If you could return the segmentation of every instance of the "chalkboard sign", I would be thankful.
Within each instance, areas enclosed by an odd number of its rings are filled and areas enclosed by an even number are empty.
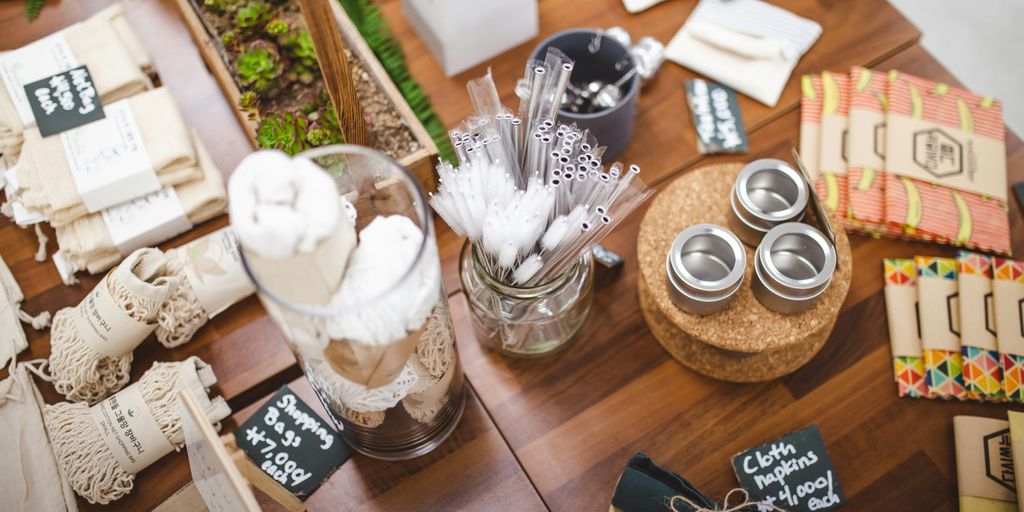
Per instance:
[[[751,500],[769,503],[790,511],[818,511],[836,508],[845,500],[819,429],[816,424],[760,446],[749,449],[734,456],[732,464],[740,485],[749,493]]]
[[[52,135],[101,119],[105,117],[102,104],[87,67],[83,65],[25,85],[25,91],[40,133],[43,137]]]
[[[337,431],[292,392],[288,386],[284,386],[239,428],[235,435],[237,444],[260,469],[300,499],[304,499],[313,493],[334,471],[352,455],[352,449],[341,439]]]
[[[696,132],[698,136],[698,149],[703,153],[738,153],[747,152],[748,142],[735,93],[729,88],[723,85],[698,79],[686,80],[685,88]]]

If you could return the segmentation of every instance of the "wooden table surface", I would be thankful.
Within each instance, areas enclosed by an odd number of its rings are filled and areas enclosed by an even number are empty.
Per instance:
[[[953,249],[932,245],[853,237],[854,279],[835,330],[823,350],[805,367],[777,381],[747,385],[718,382],[688,370],[669,357],[647,330],[638,306],[635,244],[643,207],[604,242],[628,260],[618,276],[599,274],[591,316],[574,348],[542,360],[511,360],[483,350],[474,338],[455,269],[461,240],[439,223],[438,236],[461,356],[472,390],[464,418],[450,439],[429,455],[404,463],[386,463],[357,455],[334,474],[307,502],[311,510],[606,510],[617,477],[632,452],[643,451],[717,498],[736,485],[729,461],[733,454],[809,424],[819,424],[849,503],[844,510],[954,510],[956,491],[951,418],[957,414],[1005,416],[1006,405],[897,399],[886,332],[880,258],[919,254],[952,255]],[[787,158],[799,135],[798,81],[791,79],[777,106],[771,109],[740,95],[741,111],[750,137],[750,153],[742,156],[704,157],[698,153],[682,86],[694,73],[667,62],[656,79],[643,90],[633,143],[620,159],[641,165],[645,180],[660,187],[679,174],[706,163],[741,162],[763,157]],[[638,15],[629,15],[618,0],[541,0],[540,33],[537,38],[455,77],[447,78],[401,14],[400,0],[382,0],[383,12],[403,45],[411,68],[448,127],[471,111],[464,83],[492,67],[503,99],[511,103],[511,90],[536,42],[565,28],[623,26],[636,37],[652,35],[667,43],[695,5],[694,0],[671,0]],[[253,297],[213,319],[190,344],[169,351],[150,339],[135,351],[134,379],[157,360],[180,360],[194,354],[213,365],[221,383],[214,389],[226,397],[236,414],[223,425],[230,432],[284,382],[311,399],[310,390],[278,331]],[[793,76],[824,70],[846,71],[852,64],[891,69],[957,83],[917,42],[920,34],[884,0],[791,0],[786,7],[823,25],[824,35],[800,61]],[[226,177],[250,148],[226,101],[205,68],[171,0],[127,0],[125,9],[190,124],[197,129]],[[1,219],[0,252],[26,294],[25,309],[31,312],[74,306],[99,279],[89,277],[72,288],[62,285],[52,264],[34,262],[35,236]],[[15,48],[98,11],[111,0],[66,0],[48,3],[38,22],[26,23],[20,2],[0,2],[0,50]],[[176,454],[141,472],[130,495],[108,507],[83,506],[87,509],[149,510],[190,480],[186,455]],[[1024,179],[1024,143],[1008,133],[1007,148],[1011,182]],[[21,360],[48,356],[49,334],[29,331],[30,347]],[[1021,207],[1011,200],[1014,251],[1024,252]],[[174,247],[226,224],[220,217],[162,246]],[[47,402],[61,399],[49,384],[39,384]],[[276,507],[258,494],[267,510]]]

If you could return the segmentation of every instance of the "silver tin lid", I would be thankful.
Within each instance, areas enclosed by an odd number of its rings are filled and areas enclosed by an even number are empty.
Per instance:
[[[807,224],[794,222],[779,225],[770,230],[763,238],[755,253],[754,260],[755,277],[752,286],[755,297],[768,308],[783,313],[796,313],[810,308],[829,286],[835,270],[837,258],[835,248],[822,232]]]
[[[776,159],[760,159],[749,163],[740,172],[734,184],[730,198],[732,213],[732,225],[741,239],[750,246],[757,246],[762,236],[772,228],[783,223],[802,220],[811,193],[805,181],[798,171],[786,162]]]
[[[683,310],[692,314],[705,315],[724,309],[742,282],[746,264],[746,255],[741,241],[730,231],[723,227],[711,224],[699,224],[688,227],[676,237],[666,258],[666,270],[669,293],[674,303]]]

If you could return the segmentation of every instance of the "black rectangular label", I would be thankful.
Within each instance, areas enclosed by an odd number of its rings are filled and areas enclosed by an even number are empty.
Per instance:
[[[819,429],[816,424],[760,446],[749,449],[734,456],[732,464],[740,485],[749,493],[751,500],[769,503],[786,510],[797,512],[821,511],[835,508],[843,504],[844,498]]]
[[[354,453],[342,439],[337,431],[292,392],[288,386],[283,386],[276,394],[259,408],[254,415],[241,425],[235,435],[237,444],[259,468],[301,500],[307,498],[342,464]]]
[[[40,134],[45,137],[56,134],[101,119],[105,117],[102,104],[87,67],[83,65],[28,84],[24,86]]]

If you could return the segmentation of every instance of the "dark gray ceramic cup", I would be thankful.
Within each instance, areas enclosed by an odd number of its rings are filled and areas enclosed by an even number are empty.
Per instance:
[[[632,68],[627,48],[612,38],[602,35],[598,51],[592,54],[589,49],[591,42],[600,33],[592,29],[572,29],[555,34],[542,42],[533,51],[533,59],[543,60],[549,47],[556,47],[576,62],[570,80],[575,85],[579,86],[595,80],[601,80],[607,83],[614,83]],[[609,162],[625,150],[631,139],[636,117],[640,86],[639,77],[635,75],[623,87],[623,96],[614,107],[595,113],[576,113],[559,110],[559,121],[568,124],[575,123],[582,129],[589,129],[601,145],[607,146],[602,161]],[[618,62],[628,63],[620,70],[615,69]]]

